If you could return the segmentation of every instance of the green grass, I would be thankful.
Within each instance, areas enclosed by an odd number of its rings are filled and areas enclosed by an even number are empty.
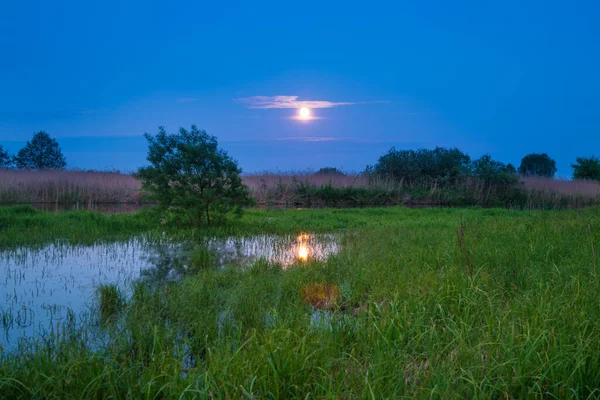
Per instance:
[[[100,316],[103,322],[106,322],[114,318],[121,310],[124,304],[123,295],[117,286],[113,284],[109,284],[105,285],[101,285],[97,290],[99,299],[99,308]]]
[[[0,207],[0,249],[24,245],[38,245],[59,240],[65,240],[74,243],[91,243],[97,240],[113,240],[126,237],[132,234],[154,229],[158,225],[143,213],[136,215],[121,214],[117,215],[106,215],[84,211],[77,211],[57,213],[42,212],[28,205]]]
[[[600,290],[600,210],[521,212],[493,209],[383,209],[250,211],[236,224],[194,234],[224,234],[320,232],[343,232],[343,251],[325,262],[312,261],[286,270],[261,260],[247,270],[201,268],[180,282],[154,286],[138,284],[114,329],[113,342],[103,351],[93,351],[82,337],[73,336],[63,343],[44,344],[29,353],[0,356],[0,397],[13,398],[194,398],[281,398],[285,397],[364,398],[430,397],[439,398],[595,398],[600,396],[600,308],[597,301]],[[95,218],[94,229],[76,231],[73,240],[92,231],[97,239],[112,238],[110,223],[129,232],[121,223],[145,230],[158,230],[144,214],[125,217],[74,214],[84,220]],[[47,239],[34,225],[48,219],[63,227],[73,214],[15,216],[15,226],[32,217],[20,239],[24,244]],[[315,284],[337,289],[334,308],[315,314],[302,295]],[[182,362],[191,354],[194,363]]]

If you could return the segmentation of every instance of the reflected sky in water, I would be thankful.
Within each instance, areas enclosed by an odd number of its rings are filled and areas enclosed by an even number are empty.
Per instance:
[[[185,277],[189,252],[196,244],[151,241],[142,236],[125,241],[79,246],[57,243],[38,248],[23,247],[0,253],[0,347],[5,350],[15,349],[22,338],[35,338],[49,335],[52,331],[65,325],[73,316],[88,323],[94,322],[97,287],[103,284],[115,284],[127,295],[130,291],[133,283],[139,279],[151,279],[156,281],[177,280]],[[215,268],[244,267],[261,258],[280,265],[284,268],[314,260],[323,260],[339,251],[339,241],[337,235],[314,235],[306,233],[296,236],[261,235],[245,237],[209,238],[204,242],[211,254],[212,261]]]

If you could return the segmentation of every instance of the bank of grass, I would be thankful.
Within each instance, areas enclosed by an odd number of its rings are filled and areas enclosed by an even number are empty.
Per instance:
[[[0,207],[0,249],[23,245],[36,245],[61,240],[77,243],[88,244],[100,239],[107,240],[113,240],[123,238],[133,234],[156,229],[157,224],[153,218],[149,217],[148,213],[108,215],[85,211],[79,211],[52,213],[40,211],[28,205],[7,207]]]
[[[600,311],[596,294],[600,293],[600,210],[519,212],[496,209],[378,209],[251,211],[228,233],[240,235],[260,230],[293,233],[299,230],[343,232],[342,251],[325,262],[314,261],[284,269],[261,260],[249,269],[203,269],[179,282],[156,286],[137,284],[118,324],[112,325],[114,340],[103,350],[94,352],[83,336],[73,335],[60,344],[49,342],[16,355],[3,354],[0,358],[0,393],[7,398],[194,398],[282,398],[286,397],[351,398],[433,397],[438,398],[595,398],[600,396]],[[329,287],[336,296],[324,309],[314,309],[306,300],[306,288]]]
[[[155,208],[146,208],[134,214],[105,214],[87,211],[67,211],[55,213],[44,212],[27,205],[0,207],[0,250],[25,245],[39,245],[57,241],[64,241],[73,244],[89,244],[101,240],[117,240],[126,238],[133,234],[145,234],[189,239],[211,235],[215,236],[263,234],[279,234],[300,233],[306,230],[317,233],[324,233],[376,226],[388,218],[395,218],[398,214],[397,208],[317,209],[246,210],[241,219],[229,218],[225,224],[208,227],[204,226],[197,228],[168,219]],[[443,208],[431,212],[446,212]],[[409,216],[411,211],[407,209],[404,215]]]

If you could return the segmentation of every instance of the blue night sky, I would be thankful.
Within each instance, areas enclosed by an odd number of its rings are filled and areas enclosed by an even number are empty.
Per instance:
[[[576,156],[600,155],[600,3],[592,1],[417,2],[279,1],[274,2],[134,1],[7,1],[0,1],[0,143],[14,153],[37,131],[45,130],[60,141],[70,167],[133,170],[145,162],[146,144],[142,133],[155,133],[161,124],[171,131],[194,124],[215,135],[246,172],[269,170],[285,171],[328,166],[360,171],[393,146],[403,148],[456,146],[476,158],[487,152],[501,161],[517,164],[527,152],[546,152],[558,161],[559,176],[571,176],[569,165]],[[292,118],[303,101],[311,101],[313,120],[303,122]]]

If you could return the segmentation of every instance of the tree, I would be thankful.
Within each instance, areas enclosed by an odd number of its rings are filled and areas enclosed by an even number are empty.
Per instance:
[[[32,140],[27,142],[24,148],[20,149],[15,159],[15,163],[18,169],[34,169],[38,170],[53,169],[62,169],[66,167],[66,161],[56,140],[50,137],[46,132],[40,131],[33,136]]]
[[[334,167],[323,167],[314,173],[314,175],[329,176],[345,176],[344,172]]]
[[[11,167],[13,163],[13,159],[8,152],[1,144],[0,146],[0,168],[9,168]]]
[[[576,164],[571,164],[573,171],[573,179],[579,179],[600,180],[600,158],[592,156],[590,157],[578,157],[576,160]]]
[[[533,175],[547,177],[553,177],[557,171],[556,164],[555,160],[552,159],[545,153],[540,154],[536,153],[532,153],[525,156],[522,160],[518,170],[519,174],[524,175]]]
[[[493,160],[490,155],[485,155],[473,162],[472,167],[473,175],[483,181],[485,185],[492,186],[510,186],[515,184],[519,181],[516,170],[512,164],[505,164],[501,162]]]
[[[227,153],[218,147],[217,139],[192,124],[191,131],[181,128],[177,134],[168,134],[163,126],[155,137],[145,133],[149,146],[147,159],[151,165],[140,169],[136,175],[142,182],[143,188],[151,193],[162,208],[171,210],[178,214],[190,217],[195,224],[201,224],[204,219],[209,226],[213,215],[222,217],[230,211],[241,212],[241,207],[253,204],[247,186],[242,183],[241,170],[235,161],[229,157]]]
[[[393,148],[386,154],[380,157],[376,165],[372,168],[368,168],[368,172],[374,173],[378,175],[409,183],[420,181],[440,181],[452,183],[461,177],[465,176],[469,171],[470,157],[456,148],[449,149],[438,147],[433,150],[426,149],[412,150],[397,150]]]

